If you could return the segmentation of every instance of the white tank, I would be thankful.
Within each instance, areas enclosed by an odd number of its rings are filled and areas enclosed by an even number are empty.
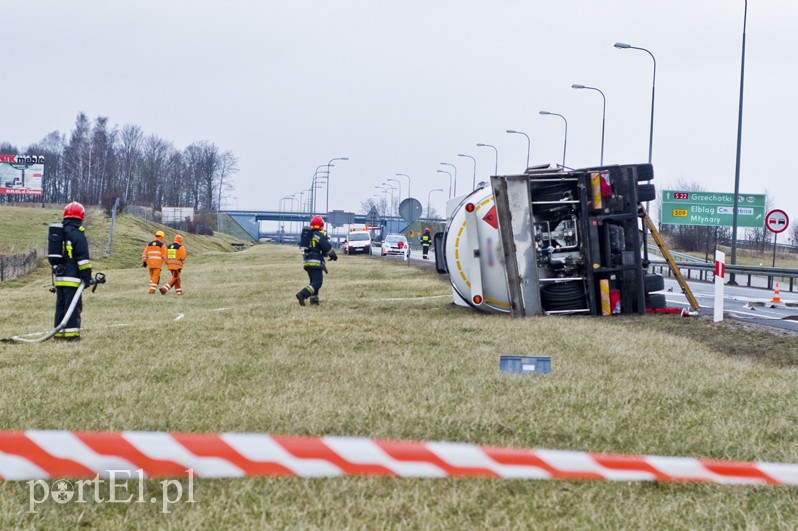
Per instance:
[[[498,221],[491,187],[486,184],[469,194],[451,199],[447,204],[447,223],[444,237],[445,259],[453,289],[454,303],[462,306],[468,305],[489,313],[505,313],[510,312],[509,296],[506,278],[503,255],[498,230]]]

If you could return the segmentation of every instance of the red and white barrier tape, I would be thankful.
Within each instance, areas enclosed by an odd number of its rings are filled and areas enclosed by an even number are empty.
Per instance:
[[[632,456],[538,449],[527,450],[454,443],[385,441],[362,438],[272,436],[260,434],[175,434],[155,432],[82,432],[32,430],[24,432],[0,432],[0,479],[9,480],[109,477],[108,471],[129,471],[132,477],[139,470],[145,477],[182,477],[190,470],[198,477],[286,476],[317,477],[367,475],[430,478],[457,476],[530,479],[588,479],[630,481],[671,481],[740,484],[798,485],[798,465],[776,463],[711,461],[680,457]]]

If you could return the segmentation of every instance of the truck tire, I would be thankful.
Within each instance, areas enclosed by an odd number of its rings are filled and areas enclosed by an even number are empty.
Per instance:
[[[646,294],[646,308],[655,309],[661,309],[667,307],[667,302],[665,294],[657,293]]]
[[[365,249],[365,253],[370,255],[371,253],[371,248],[370,246],[366,246]]]
[[[557,311],[578,310],[587,308],[583,281],[576,281],[558,282],[545,285],[540,291],[541,297],[541,305],[545,311]]]
[[[645,292],[648,293],[660,291],[664,290],[664,276],[657,274],[645,274],[644,279]]]
[[[637,178],[638,182],[643,181],[651,181],[654,177],[653,164],[640,164],[636,166],[637,174]]]
[[[637,188],[638,202],[641,203],[650,201],[654,201],[656,198],[656,194],[655,185],[651,184],[639,184]]]

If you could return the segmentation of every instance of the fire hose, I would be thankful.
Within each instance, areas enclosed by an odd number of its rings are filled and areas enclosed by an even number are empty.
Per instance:
[[[29,343],[38,343],[43,342],[51,338],[61,330],[65,328],[86,286],[86,283],[81,283],[71,301],[66,313],[60,323],[52,330],[41,337],[30,339],[17,336],[13,336],[10,340],[6,339],[1,341],[5,342],[13,341]],[[96,291],[97,285],[106,283],[105,273],[98,272],[94,277],[90,279],[89,283],[92,287],[92,293]]]

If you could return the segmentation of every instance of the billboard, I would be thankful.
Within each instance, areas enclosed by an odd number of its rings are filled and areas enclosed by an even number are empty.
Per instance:
[[[0,154],[0,195],[43,195],[42,184],[44,169],[44,157],[36,155],[14,155]]]

